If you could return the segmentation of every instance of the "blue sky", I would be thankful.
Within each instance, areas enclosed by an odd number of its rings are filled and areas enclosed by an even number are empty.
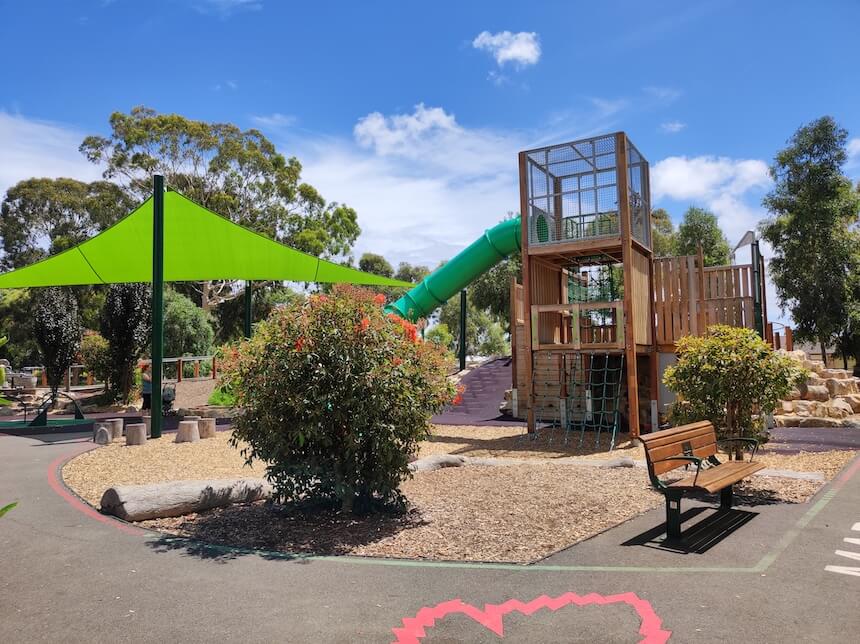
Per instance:
[[[748,2],[724,0],[697,2],[358,2],[298,3],[269,0],[88,0],[44,2],[0,1],[0,58],[4,65],[0,91],[0,190],[29,175],[95,178],[99,173],[76,150],[84,134],[106,132],[109,113],[143,104],[161,111],[262,129],[284,153],[297,155],[305,166],[305,177],[329,199],[356,206],[364,232],[356,250],[380,251],[391,259],[433,264],[453,254],[508,211],[517,209],[516,152],[521,149],[605,131],[624,129],[652,164],[653,205],[666,207],[677,221],[688,204],[703,205],[716,211],[732,243],[763,216],[760,199],[769,187],[766,166],[798,125],[831,113],[850,133],[854,155],[846,172],[860,177],[860,87],[856,35],[860,6],[857,2]]]

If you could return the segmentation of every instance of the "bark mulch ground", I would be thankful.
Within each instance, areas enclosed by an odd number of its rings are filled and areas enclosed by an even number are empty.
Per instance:
[[[360,518],[334,511],[293,512],[261,502],[175,518],[146,521],[140,525],[172,534],[218,544],[296,553],[343,554],[458,560],[532,562],[662,504],[664,498],[652,490],[644,468],[605,468],[548,462],[544,459],[575,455],[599,459],[627,456],[640,459],[640,448],[631,447],[609,453],[579,447],[577,440],[566,446],[559,441],[521,439],[516,428],[438,426],[432,440],[421,445],[421,454],[446,453],[523,459],[521,464],[459,467],[419,473],[401,485],[411,508],[403,514],[379,513]],[[261,464],[248,468],[237,450],[229,445],[226,431],[215,438],[193,443],[174,444],[172,435],[148,442],[145,446],[127,447],[121,442],[90,451],[70,461],[63,470],[64,481],[96,508],[105,489],[111,485],[183,480],[264,476]],[[794,503],[807,501],[824,483],[816,481],[755,477],[737,488],[739,504]],[[788,456],[763,453],[760,459],[772,468],[824,472],[828,480],[854,456],[855,452],[829,452]]]

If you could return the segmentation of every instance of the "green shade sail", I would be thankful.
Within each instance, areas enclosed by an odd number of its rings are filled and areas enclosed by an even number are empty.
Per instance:
[[[364,272],[321,259],[288,247],[242,227],[175,192],[164,193],[164,280],[169,282],[227,280],[348,283],[377,286],[412,287],[409,283]],[[153,205],[151,197],[130,214],[105,231],[75,247],[26,267],[0,275],[0,288],[15,288],[141,282],[152,282]]]

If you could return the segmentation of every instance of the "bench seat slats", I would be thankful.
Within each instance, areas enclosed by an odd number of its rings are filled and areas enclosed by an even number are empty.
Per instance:
[[[713,431],[707,434],[699,435],[687,440],[654,448],[648,449],[648,457],[652,463],[656,474],[661,474],[684,465],[684,461],[668,461],[661,463],[655,462],[670,457],[684,455],[685,442],[689,447],[691,451],[689,455],[704,459],[717,454],[717,448]]]
[[[710,493],[716,492],[743,479],[760,470],[764,469],[765,465],[757,462],[739,461],[730,461],[715,467],[700,471],[697,479],[692,475],[673,483],[668,487],[686,489],[702,489]]]
[[[699,423],[686,426],[682,432],[675,429],[663,430],[650,434],[641,435],[640,437],[645,447],[646,451],[651,451],[657,448],[685,442],[701,436],[707,436],[714,437],[714,428],[708,423],[701,425]]]

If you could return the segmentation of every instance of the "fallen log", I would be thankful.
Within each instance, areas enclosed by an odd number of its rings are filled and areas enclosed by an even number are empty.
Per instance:
[[[179,481],[142,485],[128,485],[111,487],[104,492],[101,501],[101,511],[106,514],[111,514],[127,521],[140,521],[149,519],[180,516],[219,507],[225,507],[235,503],[251,502],[267,498],[271,495],[271,486],[265,481],[257,479],[225,479],[226,480]]]

